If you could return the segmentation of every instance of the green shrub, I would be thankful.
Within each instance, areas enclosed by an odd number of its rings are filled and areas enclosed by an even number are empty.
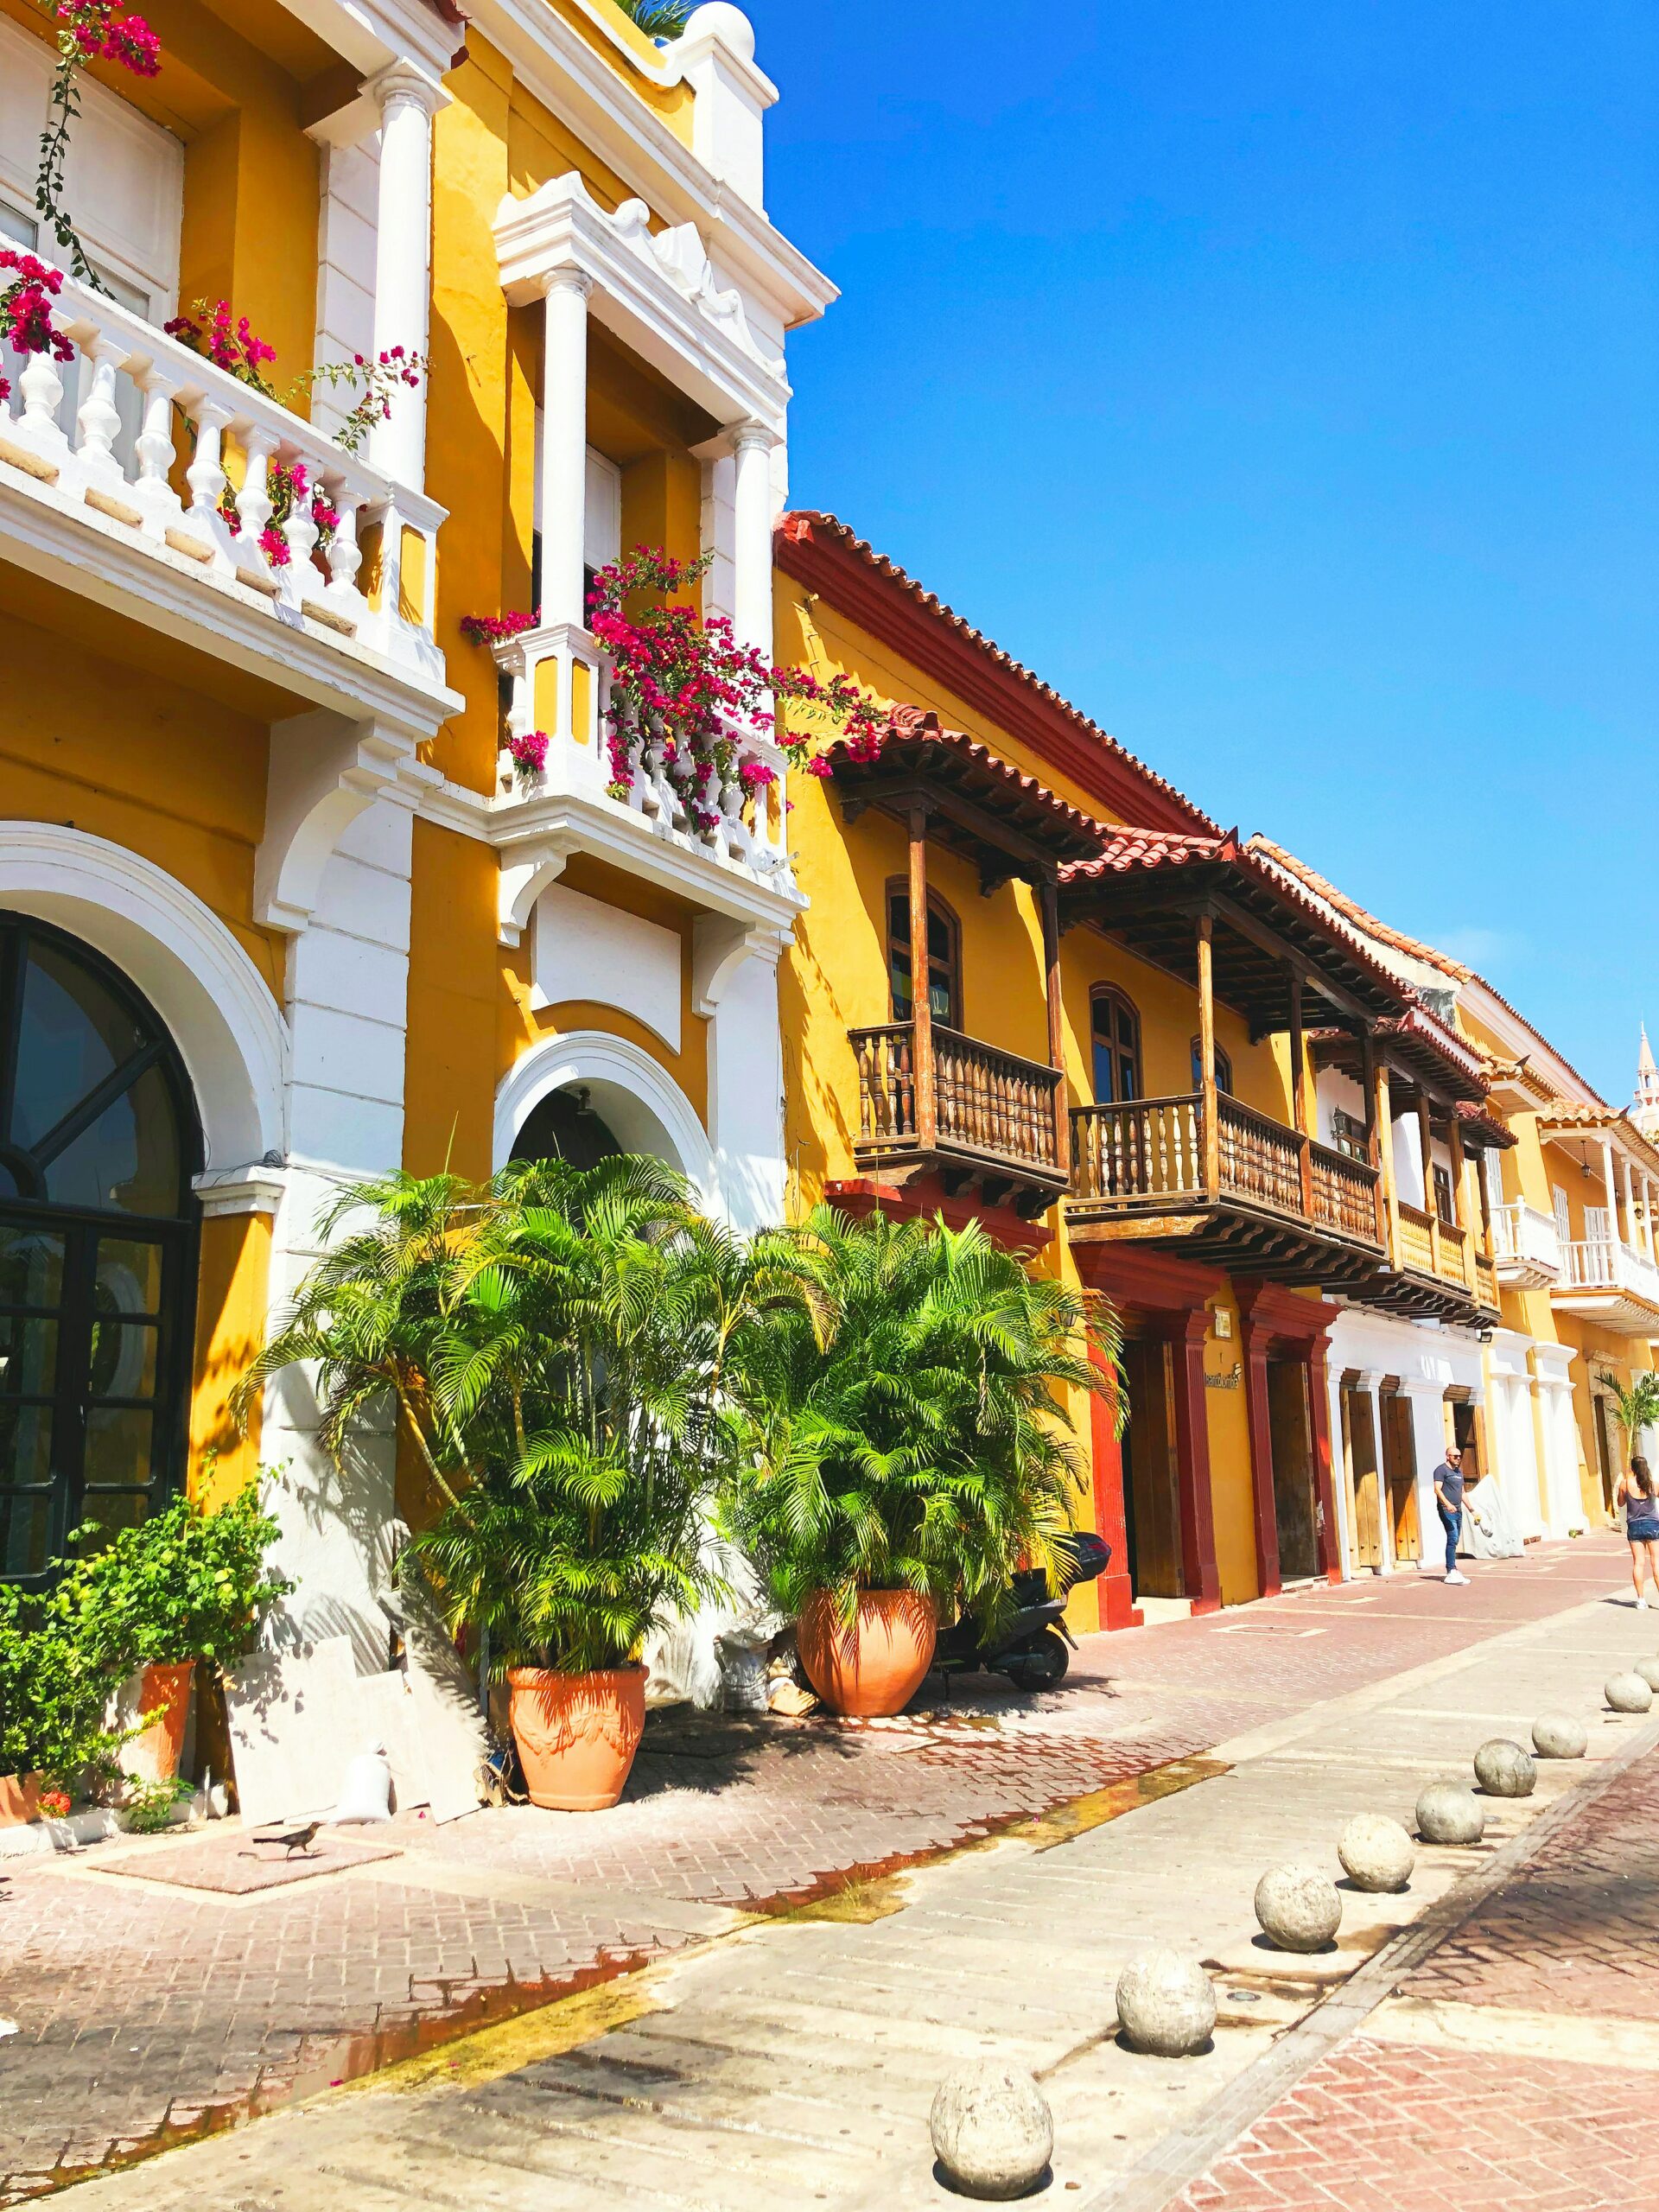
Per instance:
[[[107,1729],[104,1718],[114,1678],[79,1634],[80,1567],[73,1567],[55,1588],[45,1594],[25,1593],[0,1583],[0,1775],[40,1773],[49,1785],[74,1793],[86,1779],[99,1786],[115,1779],[123,1733]]]
[[[206,1659],[227,1667],[245,1655],[254,1643],[262,1609],[294,1586],[264,1567],[264,1554],[278,1532],[276,1521],[261,1510],[257,1483],[250,1483],[236,1497],[213,1511],[181,1495],[139,1525],[118,1531],[81,1560],[63,1589],[76,1607],[77,1634],[93,1662],[118,1679],[144,1665]],[[103,1532],[77,1531],[82,1543],[98,1542]]]

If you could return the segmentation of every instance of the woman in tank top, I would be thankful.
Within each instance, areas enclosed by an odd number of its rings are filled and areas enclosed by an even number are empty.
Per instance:
[[[1629,1471],[1620,1478],[1614,1503],[1625,1508],[1627,1537],[1630,1544],[1637,1609],[1647,1609],[1646,1586],[1651,1580],[1659,1596],[1659,1495],[1656,1491],[1655,1479],[1644,1456],[1632,1455]]]

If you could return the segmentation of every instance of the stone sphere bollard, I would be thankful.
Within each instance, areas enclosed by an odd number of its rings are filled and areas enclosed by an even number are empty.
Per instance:
[[[1535,1759],[1522,1747],[1508,1739],[1496,1738],[1485,1742],[1474,1755],[1474,1769],[1480,1789],[1490,1796],[1520,1799],[1531,1795],[1537,1783]]]
[[[1160,1948],[1129,1962],[1119,1975],[1116,2001],[1120,2030],[1125,2042],[1135,2051],[1167,2057],[1180,2057],[1199,2050],[1209,2040],[1215,2026],[1217,2005],[1213,1985],[1201,1966],[1169,1948]]]
[[[1335,1937],[1340,1924],[1343,1901],[1334,1885],[1321,1871],[1304,1866],[1288,1865],[1271,1869],[1260,1878],[1255,1894],[1255,1911],[1262,1931],[1277,1948],[1297,1953],[1317,1953]]]
[[[1484,1834],[1485,1811],[1471,1789],[1458,1781],[1440,1781],[1427,1784],[1416,1802],[1415,1815],[1419,1834],[1427,1843],[1442,1845],[1470,1845],[1478,1841]]]
[[[1632,1671],[1639,1675],[1655,1692],[1659,1692],[1659,1658],[1643,1658],[1636,1662]]]
[[[1376,1893],[1403,1891],[1408,1885],[1414,1866],[1415,1849],[1409,1834],[1401,1823],[1387,1816],[1363,1813],[1349,1821],[1338,1843],[1338,1855],[1347,1878],[1361,1891]]]
[[[1534,1723],[1532,1732],[1535,1749],[1539,1757],[1557,1759],[1575,1759],[1584,1757],[1587,1747],[1587,1727],[1577,1716],[1554,1711],[1539,1717]]]
[[[1639,1673],[1630,1671],[1615,1674],[1605,1682],[1604,1694],[1607,1705],[1616,1713],[1630,1714],[1645,1713],[1652,1707],[1654,1690]]]
[[[1052,2118],[1047,2102],[1030,2074],[999,2062],[985,2062],[962,2066],[945,2077],[936,2093],[929,2117],[933,2152],[947,2179],[958,2192],[981,2200],[1008,2201],[1034,2190],[1047,2168],[1053,2147]]]

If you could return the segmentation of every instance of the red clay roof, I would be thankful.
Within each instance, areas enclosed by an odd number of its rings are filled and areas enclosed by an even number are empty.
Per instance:
[[[1300,880],[1351,922],[1379,942],[1431,965],[1460,981],[1471,980],[1474,972],[1440,950],[1389,926],[1287,850],[1257,832],[1249,842],[1252,849],[1263,853]]]
[[[918,746],[936,749],[976,772],[988,796],[995,794],[1010,807],[1009,823],[1020,827],[1021,816],[1029,831],[1063,858],[1096,848],[1109,831],[1096,818],[1062,798],[1038,778],[1024,772],[968,734],[943,725],[937,714],[907,703],[895,707],[875,734],[876,753],[840,740],[828,749],[827,757],[837,775],[852,780],[902,751],[914,754]]]
[[[777,563],[858,623],[1050,760],[1124,818],[1146,820],[1159,827],[1218,834],[1218,828],[1171,783],[1159,776],[1080,710],[833,515],[812,510],[785,513],[774,531]]]

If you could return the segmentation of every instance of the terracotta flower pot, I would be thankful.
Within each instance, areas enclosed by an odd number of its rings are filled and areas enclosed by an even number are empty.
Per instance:
[[[39,1802],[41,1782],[38,1773],[0,1777],[0,1827],[22,1824],[39,1817]]]
[[[194,1661],[175,1663],[151,1663],[140,1671],[136,1709],[140,1714],[162,1708],[156,1719],[124,1746],[120,1756],[124,1770],[145,1782],[162,1782],[177,1777],[188,1718]]]
[[[931,1601],[908,1590],[860,1592],[855,1618],[850,1628],[843,1623],[831,1592],[817,1592],[809,1599],[798,1624],[798,1650],[810,1681],[825,1703],[845,1716],[886,1717],[899,1713],[919,1688],[931,1662],[937,1636],[937,1613]]]
[[[603,1809],[617,1803],[631,1770],[644,1726],[645,1669],[636,1665],[575,1675],[529,1667],[508,1669],[510,1715],[527,1793],[534,1804],[546,1808],[578,1811]]]

